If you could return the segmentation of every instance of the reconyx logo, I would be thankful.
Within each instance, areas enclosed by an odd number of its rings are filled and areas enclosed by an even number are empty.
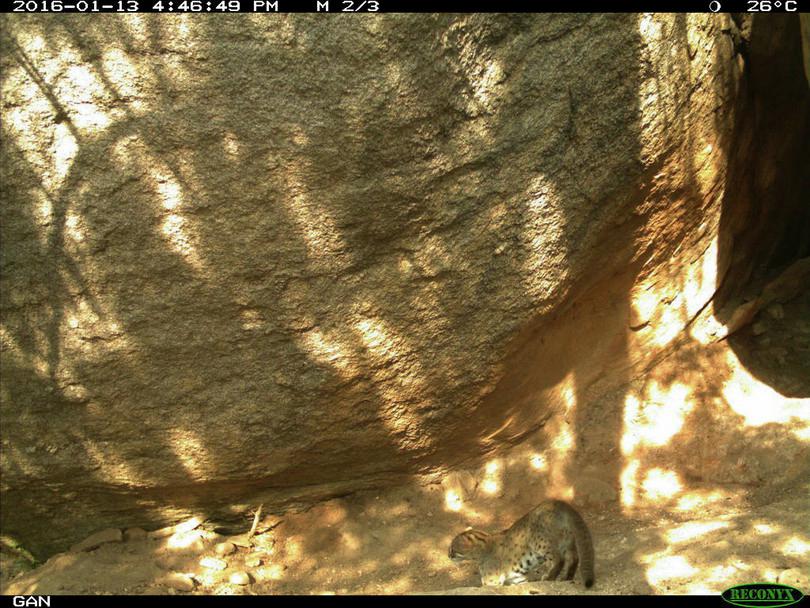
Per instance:
[[[763,608],[787,606],[798,602],[803,598],[803,593],[797,589],[786,585],[771,583],[753,583],[733,587],[724,591],[721,596],[727,603],[746,608]]]

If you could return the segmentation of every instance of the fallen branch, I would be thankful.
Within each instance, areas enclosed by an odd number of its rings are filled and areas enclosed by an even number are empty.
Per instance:
[[[257,528],[263,506],[263,503],[259,505],[259,506],[254,515],[253,523],[251,528],[246,538],[250,539],[254,535]]]

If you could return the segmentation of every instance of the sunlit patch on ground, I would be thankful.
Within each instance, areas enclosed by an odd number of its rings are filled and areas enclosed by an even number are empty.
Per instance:
[[[661,586],[668,582],[680,579],[687,579],[697,574],[699,570],[695,568],[687,558],[677,555],[664,555],[658,556],[654,555],[645,560],[649,564],[646,570],[646,575],[651,584],[657,586]]]
[[[780,548],[781,553],[785,555],[806,558],[810,557],[810,539],[796,535],[788,539]]]
[[[681,511],[690,511],[725,501],[731,498],[734,493],[721,489],[714,490],[700,490],[690,491],[683,494],[677,500],[675,508]]]
[[[709,521],[705,522],[690,522],[679,526],[668,532],[667,536],[669,541],[674,544],[690,541],[700,537],[710,532],[725,528],[729,526],[729,522],[717,521]]]
[[[768,535],[773,534],[778,532],[782,529],[777,525],[765,522],[761,523],[755,523],[752,528],[759,534],[764,535]]]

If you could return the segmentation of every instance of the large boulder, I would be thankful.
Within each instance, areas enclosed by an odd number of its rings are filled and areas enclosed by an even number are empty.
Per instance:
[[[581,410],[598,419],[600,398],[587,390],[589,379],[606,375],[626,383],[628,368],[647,363],[702,310],[716,289],[717,275],[705,276],[663,333],[651,333],[632,353],[615,334],[649,328],[662,301],[634,308],[643,282],[715,257],[743,65],[728,15],[538,15],[235,16],[217,17],[17,15],[4,17],[2,72],[2,527],[40,554],[63,548],[96,530],[237,510],[251,501],[272,510],[455,465],[525,437],[570,403],[570,393],[549,391],[573,373],[583,379],[575,391]],[[570,332],[543,337],[562,313],[580,316]]]

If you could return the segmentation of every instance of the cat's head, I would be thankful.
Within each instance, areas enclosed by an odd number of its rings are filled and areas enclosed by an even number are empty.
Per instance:
[[[448,554],[451,559],[455,561],[460,561],[480,558],[484,554],[489,551],[491,544],[491,536],[485,532],[469,529],[459,534],[452,540]]]

